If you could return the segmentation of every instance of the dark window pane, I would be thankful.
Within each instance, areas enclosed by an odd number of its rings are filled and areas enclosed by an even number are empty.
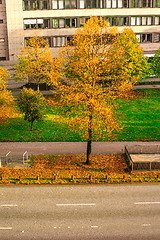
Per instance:
[[[91,8],[91,0],[86,0],[86,3],[85,8]]]
[[[152,42],[152,34],[147,34],[147,42]]]
[[[124,0],[123,5],[124,8],[127,8],[128,6],[128,0]]]
[[[69,0],[65,0],[65,9],[70,9],[70,1]]]
[[[70,19],[66,19],[65,22],[65,27],[70,27]]]
[[[76,19],[72,19],[72,27],[76,27]]]
[[[71,9],[76,9],[76,0],[71,0]]]

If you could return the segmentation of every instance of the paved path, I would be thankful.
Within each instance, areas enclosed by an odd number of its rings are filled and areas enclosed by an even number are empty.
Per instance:
[[[85,142],[0,142],[0,156],[5,156],[8,152],[12,151],[11,152],[10,154],[16,156],[23,155],[23,153],[27,151],[30,155],[49,154],[86,154],[87,143]],[[145,152],[142,150],[144,150],[150,153],[160,153],[160,142],[93,142],[92,145],[92,154],[110,154],[123,153],[124,151],[125,146],[126,146],[131,150],[133,150],[133,153],[137,148],[141,152]]]
[[[155,84],[153,85],[141,85],[133,86],[133,89],[159,89],[160,87],[160,85],[156,84],[158,85]]]

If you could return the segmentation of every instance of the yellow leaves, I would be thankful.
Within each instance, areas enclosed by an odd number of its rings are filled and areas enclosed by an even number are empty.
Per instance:
[[[132,30],[127,28],[120,33],[117,28],[111,27],[101,18],[95,17],[91,17],[83,27],[77,30],[72,40],[73,46],[67,45],[61,49],[57,57],[54,61],[54,65],[50,73],[50,80],[53,86],[56,86],[58,90],[62,93],[61,104],[68,105],[68,110],[66,113],[72,116],[68,123],[74,126],[74,129],[80,128],[82,132],[85,131],[87,136],[92,127],[94,136],[102,136],[106,134],[111,134],[116,130],[121,130],[122,128],[116,117],[116,109],[115,100],[116,98],[127,97],[134,84],[143,72],[146,60],[144,58],[135,35]],[[73,106],[76,113],[73,113]],[[107,84],[103,87],[103,82]]]
[[[19,63],[15,65],[15,72],[16,70],[15,78],[22,81],[25,80],[29,80],[38,84],[43,82],[47,82],[49,79],[48,72],[49,74],[51,67],[52,69],[53,61],[53,56],[49,49],[49,47],[46,39],[41,37],[34,37],[27,40],[27,46],[21,48],[21,55],[18,56],[19,62]]]
[[[7,72],[7,70],[1,67],[0,68],[0,121],[3,121],[10,117],[13,117],[16,112],[14,105],[14,100],[12,95],[11,92],[6,89],[6,85],[7,81],[10,76]]]
[[[0,91],[4,89],[6,89],[6,84],[8,80],[8,79],[10,76],[11,75],[7,73],[7,70],[0,66]]]

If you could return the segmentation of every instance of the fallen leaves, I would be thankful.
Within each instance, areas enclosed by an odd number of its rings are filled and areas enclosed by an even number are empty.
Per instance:
[[[85,155],[44,155],[36,156],[32,157],[31,162],[31,167],[26,169],[15,169],[4,167],[0,168],[0,183],[3,184],[56,184],[79,183],[132,183],[136,182],[140,183],[147,182],[160,182],[160,174],[151,172],[143,173],[134,173],[130,174],[124,157],[121,153],[116,155],[91,155],[91,164],[86,166],[85,161]]]

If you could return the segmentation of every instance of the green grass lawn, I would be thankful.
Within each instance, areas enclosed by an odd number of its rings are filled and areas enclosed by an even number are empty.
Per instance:
[[[99,137],[98,141],[106,141],[110,140],[117,141],[160,141],[160,89],[147,89],[145,90],[135,90],[135,97],[129,100],[118,100],[119,105],[118,114],[121,120],[123,126],[123,130],[117,134],[114,138],[110,139],[106,138],[100,139]],[[80,132],[78,128],[76,132],[69,127],[65,121],[65,117],[62,117],[61,113],[62,111],[60,107],[59,108],[55,106],[52,112],[49,107],[46,113],[46,117],[44,121],[34,122],[34,131],[30,131],[30,126],[28,122],[23,120],[22,116],[12,119],[7,120],[6,122],[0,125],[0,141],[86,141],[86,139]]]

